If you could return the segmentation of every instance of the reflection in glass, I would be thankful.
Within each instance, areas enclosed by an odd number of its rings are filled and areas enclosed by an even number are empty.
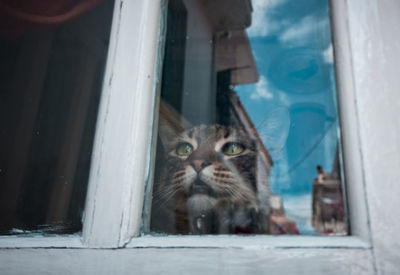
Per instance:
[[[297,1],[253,1],[171,0],[168,5],[165,50],[162,79],[155,169],[151,200],[151,214],[145,225],[146,231],[176,234],[347,234],[346,219],[340,168],[340,145],[331,39],[330,35],[328,1],[301,0]]]
[[[42,25],[32,22],[20,22],[9,13],[6,18],[1,9],[0,53],[1,57],[0,100],[0,234],[15,234],[33,232],[58,233],[73,233],[81,230],[83,209],[86,193],[94,133],[106,54],[113,7],[113,1],[104,1],[101,5],[91,7],[80,16],[74,19],[61,22],[56,26]],[[34,8],[34,12],[43,12],[49,19],[53,4],[60,6],[57,12],[61,13],[62,1],[57,1],[48,6]],[[16,3],[14,8],[23,10],[27,13],[30,6]],[[56,14],[53,19],[59,16],[63,18],[69,17]]]

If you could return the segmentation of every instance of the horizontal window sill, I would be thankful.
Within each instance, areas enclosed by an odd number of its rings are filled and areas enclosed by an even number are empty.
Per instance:
[[[146,235],[132,239],[124,248],[227,248],[250,249],[262,250],[269,249],[366,249],[370,249],[372,245],[356,236],[267,236],[254,235],[250,236],[224,235],[214,236],[216,235],[200,236],[181,236],[179,235],[173,236]],[[80,235],[54,236],[45,236],[35,235],[33,236],[4,236],[0,237],[0,249],[17,248],[90,248],[84,244]]]
[[[77,234],[71,235],[56,235],[48,236],[38,235],[24,235],[4,236],[0,236],[0,249],[3,248],[85,248],[81,236]]]
[[[370,249],[371,247],[369,243],[355,236],[287,236],[282,235],[278,236],[264,236],[256,235],[248,236],[228,235],[188,236],[182,236],[178,235],[172,236],[146,235],[141,237],[133,238],[126,247],[131,248],[231,248],[254,249],[267,249],[294,248],[329,248]]]

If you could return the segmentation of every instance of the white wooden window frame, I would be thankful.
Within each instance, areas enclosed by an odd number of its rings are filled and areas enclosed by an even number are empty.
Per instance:
[[[274,274],[320,274],[324,272],[331,274],[371,274],[395,270],[395,254],[389,251],[389,256],[376,256],[388,251],[378,246],[376,250],[374,244],[372,218],[376,219],[375,205],[366,191],[377,191],[368,187],[365,154],[362,134],[368,133],[368,129],[363,129],[360,125],[366,118],[360,117],[359,89],[368,89],[369,82],[365,79],[373,75],[373,70],[362,70],[363,58],[379,59],[379,54],[374,55],[372,48],[362,47],[365,40],[373,46],[383,42],[370,42],[366,34],[358,33],[357,27],[364,25],[364,30],[368,34],[379,36],[379,30],[373,29],[379,16],[375,11],[375,7],[387,5],[386,9],[398,5],[395,0],[387,0],[385,4],[378,4],[379,0],[331,0],[332,22],[338,95],[341,123],[345,173],[352,235],[344,237],[294,236],[162,236],[141,235],[140,230],[145,186],[151,176],[153,130],[157,120],[157,90],[160,73],[160,64],[162,48],[164,0],[116,0],[109,51],[97,126],[82,235],[48,237],[44,236],[25,237],[7,236],[0,237],[0,274],[16,273],[77,273],[82,272],[102,274],[117,273],[169,271],[173,273],[201,272],[246,273],[252,271]],[[394,192],[400,192],[399,187],[393,187]],[[370,208],[372,204],[375,208],[371,215]]]

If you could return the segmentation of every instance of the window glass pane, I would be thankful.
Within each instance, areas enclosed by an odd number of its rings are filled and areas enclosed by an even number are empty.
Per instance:
[[[73,233],[81,230],[84,205],[86,194],[95,127],[112,16],[114,2],[106,0],[99,5],[92,6],[88,1],[78,1],[76,5],[68,1],[50,1],[45,5],[29,5],[28,1],[19,1],[0,12],[0,100],[0,234],[14,234],[34,232],[57,233]]]
[[[151,208],[151,215],[145,222],[145,231],[174,234],[309,234],[327,234],[346,235],[347,228],[341,171],[341,155],[328,1],[304,0],[293,1],[243,0],[170,0],[167,13],[167,27],[161,89],[158,132],[154,181],[148,203]]]

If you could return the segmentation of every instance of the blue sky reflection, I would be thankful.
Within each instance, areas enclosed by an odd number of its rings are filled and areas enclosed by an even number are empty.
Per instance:
[[[277,139],[264,141],[269,149],[273,151],[274,166],[271,172],[271,187],[273,191],[284,196],[299,194],[310,193],[312,189],[312,180],[317,176],[316,165],[322,165],[329,173],[332,169],[338,142],[338,126],[331,37],[330,30],[328,0],[252,0],[253,10],[252,25],[247,31],[260,76],[258,83],[254,84],[236,86],[236,90],[254,123],[259,129],[261,136],[269,137],[267,132],[264,136],[262,131],[278,131],[274,135],[282,134],[286,141],[281,144],[273,144]],[[289,123],[290,127],[275,127],[263,127],[265,120],[272,116],[283,112],[274,112],[277,108],[287,110],[289,116],[279,115],[275,119],[277,125]]]

